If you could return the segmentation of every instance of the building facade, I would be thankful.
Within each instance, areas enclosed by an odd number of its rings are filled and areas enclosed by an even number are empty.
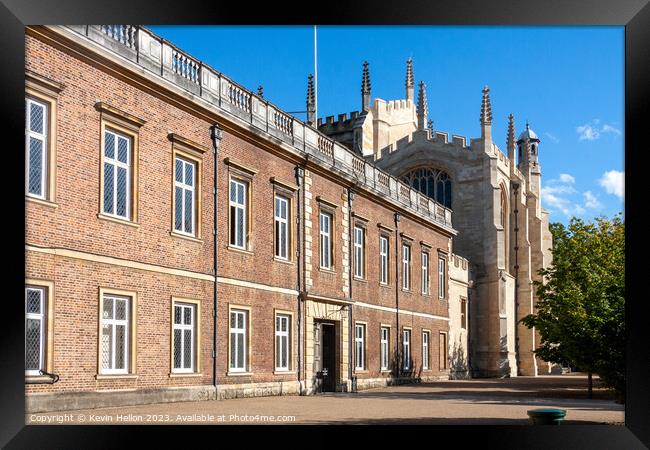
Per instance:
[[[534,312],[535,295],[533,281],[542,281],[538,271],[550,265],[552,241],[547,212],[541,206],[541,166],[539,162],[540,140],[527,123],[525,129],[515,141],[514,117],[510,114],[507,141],[507,155],[500,150],[492,136],[492,115],[489,88],[484,86],[480,112],[481,137],[469,140],[453,134],[451,142],[447,133],[433,130],[428,115],[426,85],[420,81],[416,102],[413,63],[409,58],[406,69],[405,99],[386,101],[376,97],[371,105],[370,73],[367,61],[363,66],[361,111],[338,115],[337,122],[332,115],[318,122],[318,129],[373,164],[397,177],[417,190],[454,211],[454,227],[459,233],[453,241],[453,252],[471,261],[473,270],[469,295],[469,372],[476,377],[531,375],[549,373],[552,367],[534,356],[538,334],[519,323],[521,318]]]
[[[140,26],[35,26],[26,28],[26,193],[25,344],[26,408],[32,412],[171,401],[344,391],[396,383],[467,376],[467,333],[470,263],[451,252],[458,233],[449,209],[317,130],[313,120],[304,123]]]

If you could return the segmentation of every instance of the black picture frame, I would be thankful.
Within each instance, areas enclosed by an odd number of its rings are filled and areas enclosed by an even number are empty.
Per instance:
[[[164,0],[93,2],[86,0],[4,0],[0,6],[0,54],[2,81],[0,85],[4,131],[5,174],[9,172],[20,180],[23,172],[9,167],[25,167],[21,151],[24,122],[24,26],[39,24],[90,24],[113,23],[164,24],[297,24],[522,25],[625,25],[625,181],[626,257],[627,401],[625,407],[625,426],[567,425],[558,427],[506,426],[420,427],[401,431],[397,437],[401,445],[423,445],[422,438],[431,445],[464,446],[470,440],[486,448],[550,448],[628,449],[650,447],[650,391],[647,378],[650,373],[650,341],[642,307],[645,302],[637,272],[643,266],[641,238],[643,206],[639,194],[644,193],[641,154],[648,151],[647,119],[650,102],[650,7],[647,0],[596,0],[567,3],[560,0],[522,0],[515,2],[496,0],[437,1],[430,3],[414,0],[357,1],[339,5],[328,2],[299,3],[267,2],[255,6],[234,2],[207,2],[203,4]],[[9,183],[11,194],[3,198],[14,214],[7,214],[4,223],[8,226],[3,244],[6,280],[3,325],[0,330],[3,345],[0,360],[0,445],[9,448],[117,448],[144,439],[163,439],[167,446],[175,443],[205,445],[200,443],[205,438],[211,447],[229,441],[227,435],[246,432],[252,428],[222,426],[217,430],[209,426],[164,427],[158,426],[26,426],[24,410],[23,331],[23,306],[20,301],[24,284],[24,196],[19,183]],[[319,436],[332,438],[332,432],[351,429],[334,426],[321,429],[318,436],[310,428],[281,426],[264,428],[265,432],[285,437],[285,445],[306,445],[299,435],[317,442]],[[380,439],[396,434],[396,427],[373,427],[365,430]]]

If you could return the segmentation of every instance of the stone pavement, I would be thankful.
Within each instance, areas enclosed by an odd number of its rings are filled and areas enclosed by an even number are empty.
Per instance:
[[[566,424],[624,424],[624,406],[613,401],[604,389],[595,389],[594,399],[587,399],[586,376],[557,376],[521,377],[506,379],[484,379],[441,382],[380,388],[356,393],[336,393],[311,396],[282,396],[232,399],[228,400],[168,403],[25,415],[27,424],[184,424],[385,424],[448,424],[529,425],[527,409],[554,407],[567,409]]]

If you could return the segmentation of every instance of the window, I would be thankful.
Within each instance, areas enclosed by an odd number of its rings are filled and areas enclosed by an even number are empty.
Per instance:
[[[430,368],[429,357],[429,340],[430,334],[427,330],[422,333],[422,368],[424,369],[428,369]]]
[[[405,329],[403,332],[403,369],[406,371],[411,369],[411,361],[410,344],[411,330]]]
[[[427,252],[423,252],[422,255],[422,269],[421,267],[422,272],[421,276],[422,280],[422,294],[426,295],[429,294],[429,255]]]
[[[365,370],[365,324],[355,324],[355,351],[356,363],[355,368],[358,370]]]
[[[26,69],[25,74],[25,190],[26,200],[51,206],[55,206],[56,187],[57,119],[57,109],[58,98],[64,86],[58,82]]]
[[[247,311],[239,310],[231,310],[230,315],[230,371],[235,372],[246,372],[247,347]]]
[[[380,346],[380,358],[381,370],[387,370],[389,366],[389,338],[390,332],[388,327],[381,327]]]
[[[439,332],[439,359],[440,357],[439,366],[439,370],[447,370],[447,334],[443,332]]]
[[[104,294],[103,298],[101,322],[101,373],[106,374],[125,374],[129,372],[129,363],[130,353],[129,349],[130,341],[130,297],[126,297]]]
[[[173,372],[195,372],[196,339],[196,306],[192,304],[178,303],[174,303],[173,308],[173,367]]]
[[[365,257],[364,253],[365,249],[365,244],[364,229],[359,226],[355,226],[354,229],[354,276],[358,278],[365,278]]]
[[[411,249],[409,245],[403,244],[402,247],[402,289],[406,290],[410,289],[410,267]]]
[[[467,326],[467,300],[461,298],[460,302],[461,304],[461,328],[466,330]]]
[[[446,263],[445,258],[440,257],[438,267],[438,288],[439,298],[446,298],[446,272],[445,265]]]
[[[380,236],[380,283],[387,285],[388,283],[389,249],[389,244],[388,237],[384,236]]]
[[[291,323],[290,316],[285,314],[277,314],[275,318],[275,326],[276,354],[275,371],[288,371],[290,368],[290,327]]]
[[[332,215],[327,213],[321,212],[320,215],[320,247],[319,251],[320,255],[320,264],[321,268],[332,269],[332,242],[331,237]]]
[[[408,184],[408,185],[447,207],[451,208],[451,178],[447,173],[441,170],[433,168],[420,168],[413,170],[401,177],[401,180]]]
[[[103,196],[103,213],[129,220],[131,213],[130,209],[131,193],[131,138],[125,135],[120,134],[111,130],[105,129],[104,136]]]
[[[48,152],[49,145],[48,126],[48,104],[31,98],[26,98],[26,129],[25,138],[26,160],[26,194],[32,196],[42,199],[47,199],[47,188],[49,181],[47,178],[49,157]]]
[[[196,164],[186,159],[176,156],[175,159],[175,198],[174,203],[175,207],[174,218],[174,229],[179,232],[191,235],[195,235],[196,223],[195,215],[196,209]]]
[[[275,256],[282,259],[289,259],[289,250],[290,246],[289,241],[289,200],[283,196],[275,195]]]
[[[31,286],[25,288],[25,309],[26,313],[25,320],[25,370],[27,375],[40,375],[39,370],[45,370],[45,353],[44,349],[45,345],[45,323],[46,301],[46,288]]]
[[[230,210],[230,245],[246,250],[247,244],[247,183],[240,180],[230,179],[230,194],[229,198]]]

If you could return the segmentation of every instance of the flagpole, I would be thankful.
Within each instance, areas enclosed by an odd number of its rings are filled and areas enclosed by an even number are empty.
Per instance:
[[[318,117],[317,109],[318,101],[318,86],[317,63],[317,28],[314,24],[314,74],[315,90],[314,109],[315,115],[314,115],[316,122]]]

